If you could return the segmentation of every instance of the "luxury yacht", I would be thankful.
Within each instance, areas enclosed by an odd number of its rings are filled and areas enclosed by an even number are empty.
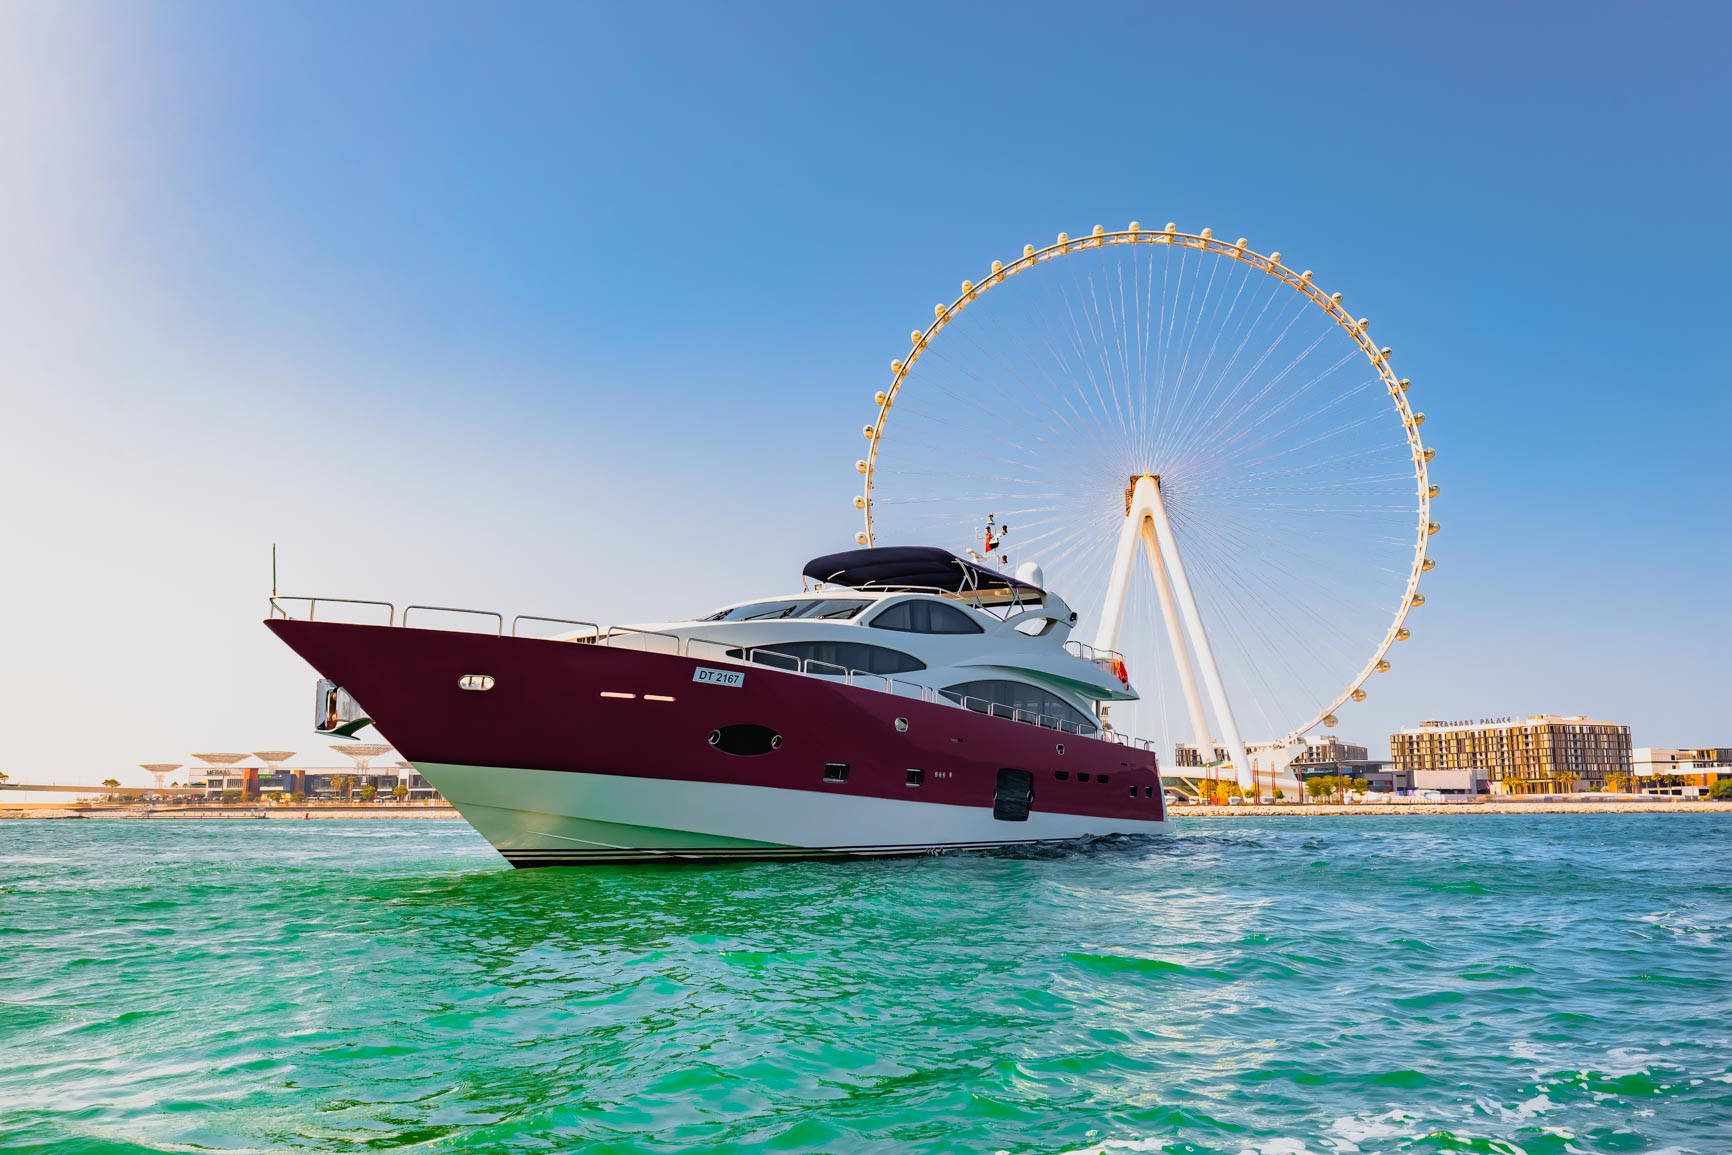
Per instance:
[[[1153,747],[1112,730],[1110,704],[1135,698],[1122,658],[1067,640],[1076,615],[1030,565],[1010,577],[935,547],[886,547],[823,556],[806,565],[802,592],[731,605],[698,619],[606,628],[587,622],[451,610],[339,599],[273,598],[268,627],[319,672],[315,725],[321,733],[349,736],[372,724],[514,867],[619,862],[907,855],[1159,831],[1165,818],[1163,789]],[[325,620],[335,603],[383,609],[384,625]],[[412,616],[448,622],[455,613],[486,625],[482,631],[409,625]]]

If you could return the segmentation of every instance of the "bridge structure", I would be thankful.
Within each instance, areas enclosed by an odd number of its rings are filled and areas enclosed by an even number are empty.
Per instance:
[[[162,787],[83,785],[57,784],[9,781],[0,784],[0,791],[15,791],[105,795],[112,794],[181,796],[202,797],[205,792],[203,788],[187,787]]]

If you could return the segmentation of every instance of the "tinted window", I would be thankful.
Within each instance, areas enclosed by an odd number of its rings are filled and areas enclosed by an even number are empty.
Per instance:
[[[950,686],[942,691],[946,696],[971,709],[1001,716],[1013,716],[1017,711],[1074,724],[1092,730],[1096,725],[1095,721],[1047,690],[1025,683],[1008,680],[981,680]]]
[[[924,663],[905,653],[886,647],[848,641],[789,641],[755,647],[750,650],[732,649],[727,652],[730,657],[749,656],[749,660],[772,666],[793,667],[795,659],[878,675],[889,675],[926,669]],[[819,666],[808,671],[820,674],[838,674],[841,670],[827,670]]]
[[[936,600],[919,599],[899,603],[878,614],[868,625],[877,628],[907,632],[935,634],[974,634],[983,632],[982,627],[963,610]]]
[[[700,620],[707,621],[728,621],[773,620],[791,618],[843,620],[854,617],[873,602],[869,600],[827,598],[823,599],[786,599],[753,603],[718,611]]]

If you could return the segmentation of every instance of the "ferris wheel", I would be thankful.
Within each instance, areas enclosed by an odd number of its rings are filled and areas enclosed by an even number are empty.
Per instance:
[[[1029,246],[935,310],[932,324],[914,332],[865,432],[859,544],[922,543],[982,551],[994,565],[1038,562],[1045,582],[1077,607],[1098,648],[1122,650],[1143,696],[1134,724],[1164,740],[1187,734],[1205,763],[1223,749],[1243,784],[1251,783],[1245,735],[1288,748],[1366,696],[1419,605],[1436,496],[1408,383],[1342,300],[1270,254],[1199,231],[1145,230],[1133,221],[1126,229]]]

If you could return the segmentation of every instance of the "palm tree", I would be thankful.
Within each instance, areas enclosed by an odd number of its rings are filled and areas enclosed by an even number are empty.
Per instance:
[[[342,792],[345,800],[349,799],[355,778],[351,775],[340,774],[331,776],[330,781],[332,788]]]
[[[399,781],[392,789],[391,794],[400,802],[408,796],[409,792],[409,788],[403,782]]]

